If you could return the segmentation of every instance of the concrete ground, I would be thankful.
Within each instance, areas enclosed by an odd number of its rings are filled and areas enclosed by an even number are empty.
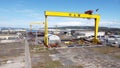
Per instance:
[[[55,60],[59,60],[64,66],[68,66],[66,67],[68,68],[72,65],[75,66],[79,66],[80,65],[84,68],[119,68],[120,66],[120,59],[107,54],[100,53],[96,51],[93,50],[93,48],[69,48],[65,49],[60,49],[56,51],[58,52],[50,55],[54,55],[53,59],[55,59],[56,56],[57,59]],[[119,55],[120,57],[120,54]]]
[[[120,48],[110,47],[106,46],[100,47],[94,47],[90,48],[88,47],[80,48],[82,47],[72,48],[61,48],[53,49],[55,48],[44,50],[45,49],[41,46],[43,45],[39,45],[37,46],[30,46],[31,55],[32,63],[32,68],[52,68],[50,67],[55,68],[119,68],[120,66]]]
[[[33,45],[26,43],[28,44],[27,47],[25,47],[25,43],[26,42],[19,42],[15,43],[12,43],[0,44],[0,68],[25,68],[25,64],[29,64],[27,63],[29,62],[25,63],[25,61],[30,61],[31,68],[119,68],[120,66],[120,48],[114,47],[105,46],[97,47],[78,47],[60,48],[54,48],[50,49],[44,48],[44,45],[42,44],[37,45]],[[26,52],[25,49],[25,48],[26,48]],[[26,59],[29,58],[28,60]],[[30,48],[30,52],[29,50]],[[25,56],[26,54],[26,58]]]
[[[24,42],[18,42],[16,43],[8,43],[0,44],[0,68],[24,68],[25,67],[24,54],[24,49],[25,51],[24,46]]]

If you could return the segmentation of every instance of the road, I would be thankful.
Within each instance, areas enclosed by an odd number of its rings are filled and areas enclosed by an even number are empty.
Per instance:
[[[31,61],[29,48],[29,44],[26,38],[25,40],[25,68],[31,68]]]

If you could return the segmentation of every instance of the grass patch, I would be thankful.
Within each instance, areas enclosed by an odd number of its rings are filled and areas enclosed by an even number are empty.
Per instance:
[[[31,52],[34,53],[39,53],[49,50],[45,47],[40,45],[30,45],[30,47],[29,47]]]
[[[44,51],[43,47],[39,46],[41,45],[36,46],[34,45],[35,46],[30,46],[31,51],[32,50],[36,50],[33,52],[31,52],[32,58],[34,57],[35,58],[37,57],[34,55],[40,55],[36,58],[40,57],[39,58],[43,59],[43,61],[32,62],[32,63],[36,63],[37,64],[32,64],[32,68],[83,68],[83,66],[79,65],[80,66],[75,66],[71,65],[66,67],[67,66],[63,65],[62,64],[59,60],[53,61],[49,55],[49,54],[53,54],[60,53],[58,51],[54,49],[52,50],[47,50],[47,48],[44,52],[43,49]],[[33,58],[33,60],[34,60],[34,59]]]
[[[47,68],[58,68],[63,65],[58,61],[50,61],[52,62],[47,62],[46,66],[44,67]]]
[[[36,58],[33,56],[35,55],[39,55],[37,54],[41,55],[39,57],[45,61],[39,62],[35,62],[38,64],[33,65],[32,68],[58,68],[63,65],[58,61],[53,61],[49,56],[49,51],[46,47],[44,50],[44,47],[39,45],[33,45],[35,46],[31,45],[30,48],[30,49],[32,52],[31,53],[32,57]],[[33,63],[34,63],[34,62],[33,61]]]
[[[81,65],[80,65],[75,68],[85,68]]]
[[[107,46],[103,47],[93,48],[90,49],[92,50],[96,52],[97,52],[108,55],[114,57],[118,59],[120,59],[120,48],[114,47]]]
[[[114,57],[118,58],[119,59],[120,59],[120,55],[115,55]]]
[[[55,49],[51,50],[49,50],[50,55],[51,54],[55,54],[60,53]]]
[[[40,62],[36,65],[31,68],[61,68],[62,66],[60,62],[58,61],[49,61],[47,62],[43,62],[45,63]]]
[[[93,51],[99,52],[105,54],[113,53],[117,51],[120,51],[120,48],[113,47],[105,46],[107,47],[103,47],[91,48]]]

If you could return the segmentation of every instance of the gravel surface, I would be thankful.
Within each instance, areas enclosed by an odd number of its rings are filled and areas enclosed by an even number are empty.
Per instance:
[[[20,42],[18,43],[8,43],[0,44],[0,68],[24,68],[25,64],[24,58],[25,60],[24,56],[25,58],[24,53],[24,42]]]
[[[69,48],[65,49],[60,49],[54,50],[57,52],[53,54],[53,53],[50,55],[54,55],[54,61],[56,56],[57,60],[59,57],[59,61],[65,66],[67,67],[65,68],[69,68],[69,66],[74,65],[72,66],[77,66],[80,65],[84,67],[82,68],[120,68],[120,59],[115,58],[108,55],[99,53],[91,50],[92,49],[86,48]]]

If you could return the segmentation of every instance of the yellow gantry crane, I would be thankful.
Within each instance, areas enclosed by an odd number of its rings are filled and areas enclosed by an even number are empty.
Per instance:
[[[32,25],[36,24],[39,25],[44,25],[44,22],[31,22],[30,25],[30,30],[32,33]],[[35,44],[38,45],[37,36],[37,30],[36,33]]]
[[[95,45],[98,41],[99,43],[98,37],[97,39],[98,31],[99,23],[100,19],[100,15],[96,14],[92,14],[88,12],[80,14],[81,13],[76,13],[62,12],[56,12],[48,11],[43,12],[45,13],[45,30],[44,41],[46,46],[48,46],[48,22],[47,17],[49,16],[62,17],[66,17],[79,18],[83,18],[94,19],[95,21],[94,35],[93,43],[94,41]]]
[[[44,25],[44,22],[31,22],[30,25],[30,31],[32,31],[32,25],[36,24],[39,25]]]

